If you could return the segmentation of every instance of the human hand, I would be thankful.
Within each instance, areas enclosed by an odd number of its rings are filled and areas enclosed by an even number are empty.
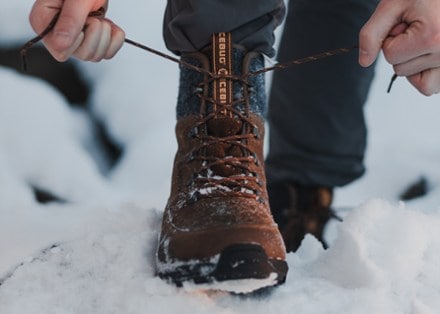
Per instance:
[[[89,16],[90,12],[96,11],[102,8],[106,9],[108,4],[108,0],[36,0],[34,4],[29,17],[31,25],[35,31],[39,34],[47,27],[57,12],[61,11],[59,18],[52,32],[45,36],[43,41],[47,49],[56,60],[61,61],[66,61],[69,57],[73,56],[81,60],[95,62],[112,58],[123,45],[125,37],[125,32],[111,21],[101,16]]]
[[[362,29],[359,36],[359,43],[360,51],[359,62],[361,66],[368,67],[373,63],[382,48],[386,61],[392,64],[395,72],[399,76],[405,76],[412,85],[423,94],[428,96],[440,92],[440,0],[381,0],[375,12]]]

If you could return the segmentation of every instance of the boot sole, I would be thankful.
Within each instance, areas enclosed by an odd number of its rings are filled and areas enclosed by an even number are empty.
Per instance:
[[[254,244],[237,244],[228,247],[223,250],[216,261],[206,262],[202,262],[192,261],[187,263],[183,263],[174,267],[167,267],[167,271],[159,272],[159,277],[175,284],[179,287],[192,283],[210,290],[221,290],[239,293],[246,293],[265,288],[278,285],[285,282],[288,269],[287,263],[283,260],[270,259],[261,246]]]

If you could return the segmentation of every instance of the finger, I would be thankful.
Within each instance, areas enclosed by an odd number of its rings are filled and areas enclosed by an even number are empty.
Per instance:
[[[51,45],[45,43],[46,47],[46,48],[55,59],[60,62],[63,62],[69,59],[70,57],[74,52],[82,43],[84,39],[84,34],[82,31],[75,40],[73,44],[66,50],[62,52],[56,51],[52,49]]]
[[[97,47],[93,56],[90,60],[90,61],[97,62],[102,60],[105,56],[111,42],[111,28],[110,24],[106,21],[101,20],[101,25],[102,23],[101,30],[100,39]]]
[[[391,64],[397,64],[409,62],[412,59],[419,57],[428,53],[421,44],[419,36],[416,36],[417,23],[413,23],[404,32],[396,36],[387,38],[384,42],[383,49],[385,59]]]
[[[439,38],[434,34],[430,34],[430,29],[425,27],[420,23],[416,22],[411,24],[405,32],[395,37],[387,39],[383,45],[383,49],[385,57],[389,63],[394,64],[403,63],[409,61],[414,58],[434,52],[439,49],[440,43],[433,40],[427,40],[427,38]]]
[[[430,96],[434,94],[440,93],[440,68],[433,68],[435,69],[430,69],[414,75],[407,77],[408,81],[419,91],[426,96]]]
[[[81,32],[72,46],[67,50],[65,54],[66,56],[66,60],[79,48],[83,42],[83,41],[85,37],[85,33],[83,32]],[[65,60],[61,60],[64,61],[66,61]]]
[[[399,35],[405,32],[409,25],[406,23],[401,23],[399,24],[394,26],[390,31],[388,35],[388,39],[390,37],[394,37]]]
[[[41,34],[48,25],[58,11],[60,8],[61,10],[62,1],[54,1],[54,3],[50,3],[50,8],[48,8],[48,5],[45,0],[37,0],[34,4],[29,15],[29,22],[36,34]]]
[[[410,76],[424,71],[429,69],[434,68],[440,67],[440,55],[436,54],[428,54],[418,57],[404,63],[394,65],[394,70],[397,75],[402,76]]]
[[[400,23],[392,28],[389,33],[387,38],[385,40],[383,45],[382,46],[382,50],[387,43],[387,42],[391,40],[395,37],[401,35],[408,29],[409,25],[406,23]],[[392,64],[388,58],[387,54],[385,57],[387,61],[391,63]],[[396,73],[396,75],[401,75],[398,73],[399,71],[398,69]],[[420,72],[420,71],[416,72],[410,73],[413,74]],[[396,71],[396,67],[395,70]]]
[[[82,44],[74,51],[73,55],[77,58],[81,60],[86,61],[92,60],[99,46],[101,39],[103,24],[99,19],[95,18],[87,18],[87,25],[84,32],[85,35]]]
[[[116,53],[120,50],[124,43],[125,37],[125,32],[120,28],[114,24],[112,22],[111,27],[111,32],[112,30],[111,38],[111,42],[104,58],[106,59],[110,59],[114,57]]]
[[[50,43],[51,50],[60,53],[65,53],[65,51],[69,50],[79,35],[82,31],[87,19],[89,13],[92,9],[92,1],[76,0],[65,0],[62,8],[60,14],[58,21],[55,26],[53,32],[47,36],[47,42]]]
[[[402,7],[397,5],[392,1],[386,0],[382,0],[379,4],[375,12],[361,30],[359,36],[359,61],[360,65],[366,67],[371,65],[377,57],[382,47],[383,42],[388,36],[390,32],[396,25],[400,24],[400,17],[403,11]]]

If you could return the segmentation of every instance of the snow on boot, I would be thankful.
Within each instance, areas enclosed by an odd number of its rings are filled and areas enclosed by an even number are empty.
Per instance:
[[[262,56],[236,47],[232,48],[230,34],[222,33],[213,36],[213,46],[201,52],[184,55],[183,60],[214,73],[210,76],[182,66],[177,112],[178,116],[176,130],[178,148],[174,164],[171,192],[164,214],[157,255],[158,276],[180,286],[195,283],[199,287],[244,293],[285,282],[287,270],[283,240],[271,215],[267,195],[263,159],[264,122],[261,116],[265,106],[264,75],[258,75],[245,78],[243,74],[261,69],[264,63]]]
[[[295,252],[300,246],[306,234],[311,234],[317,238],[322,244],[326,250],[328,245],[324,238],[324,233],[326,225],[331,218],[341,220],[334,212],[331,208],[333,193],[332,189],[325,187],[306,187],[294,184],[284,183],[278,183],[274,184],[269,184],[268,189],[271,209],[275,220],[279,226],[288,252]]]

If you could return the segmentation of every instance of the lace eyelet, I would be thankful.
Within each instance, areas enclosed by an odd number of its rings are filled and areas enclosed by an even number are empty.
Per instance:
[[[199,87],[197,87],[193,89],[193,94],[199,94],[203,93],[203,88]]]
[[[194,151],[190,152],[188,155],[187,162],[191,162],[195,160],[195,155]]]
[[[192,128],[190,131],[189,131],[187,136],[189,136],[187,137],[193,139],[197,137],[199,133],[199,131],[197,127]]]
[[[252,131],[253,136],[254,135],[256,139],[260,139],[260,133],[258,129],[259,128],[254,127]]]
[[[196,191],[197,192],[195,192],[189,197],[188,202],[189,204],[193,204],[197,202],[199,200],[200,194],[200,193]]]

